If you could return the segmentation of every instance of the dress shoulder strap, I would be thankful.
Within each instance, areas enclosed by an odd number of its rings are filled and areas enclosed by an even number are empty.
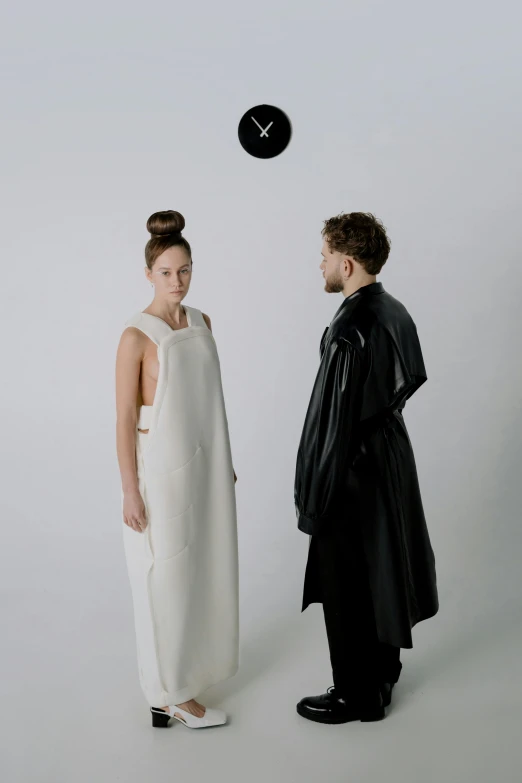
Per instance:
[[[157,345],[158,345],[165,336],[172,334],[172,329],[161,319],[148,313],[138,312],[125,323],[126,327],[134,327],[139,329]]]
[[[184,305],[188,315],[190,326],[198,326],[208,328],[201,311],[195,308]]]

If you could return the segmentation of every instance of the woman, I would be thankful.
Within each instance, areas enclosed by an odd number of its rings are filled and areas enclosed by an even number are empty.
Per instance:
[[[204,689],[235,674],[238,667],[238,567],[235,482],[217,350],[209,318],[193,307],[181,306],[190,286],[193,268],[190,245],[181,233],[186,223],[180,212],[166,211],[153,214],[146,223],[151,236],[145,248],[146,276],[154,288],[154,301],[128,321],[118,348],[116,367],[117,449],[122,482],[124,543],[133,600],[140,680],[155,727],[166,727],[171,716],[193,729],[226,723],[225,712],[206,708],[195,700]]]

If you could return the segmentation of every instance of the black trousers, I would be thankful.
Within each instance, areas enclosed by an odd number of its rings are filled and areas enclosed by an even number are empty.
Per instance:
[[[348,698],[364,697],[364,692],[372,692],[380,683],[387,682],[395,683],[399,678],[402,667],[400,660],[400,648],[383,643],[378,640],[367,568],[360,531],[356,525],[311,537],[310,546],[314,548],[313,555],[316,559],[317,574],[321,584],[323,607],[335,690]]]

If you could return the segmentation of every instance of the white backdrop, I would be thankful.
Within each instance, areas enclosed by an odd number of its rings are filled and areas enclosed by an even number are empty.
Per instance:
[[[520,465],[520,179],[522,171],[519,18],[516,2],[309,2],[270,0],[250,8],[240,0],[189,4],[92,2],[84,6],[51,0],[8,9],[0,32],[2,143],[0,152],[3,361],[1,597],[6,628],[4,699],[10,781],[35,774],[19,760],[28,743],[15,729],[28,700],[46,706],[42,724],[32,738],[32,758],[42,764],[38,780],[70,780],[72,760],[93,759],[80,739],[48,756],[63,740],[63,711],[72,699],[82,714],[84,737],[109,718],[96,708],[102,691],[108,707],[116,702],[132,725],[145,708],[138,690],[131,607],[121,541],[119,479],[115,453],[114,359],[124,320],[150,303],[151,291],[143,275],[146,219],[157,209],[182,211],[194,259],[194,278],[186,303],[209,313],[220,353],[237,483],[241,569],[242,669],[232,683],[218,687],[219,699],[249,693],[244,722],[261,693],[276,693],[280,683],[294,683],[284,706],[293,721],[294,699],[325,688],[331,678],[319,606],[299,615],[308,539],[297,531],[293,503],[295,454],[317,365],[320,338],[342,299],[325,293],[319,267],[323,220],[343,211],[371,211],[385,221],[393,252],[379,279],[409,310],[419,329],[429,379],[406,409],[438,571],[441,614],[414,630],[414,650],[403,655],[421,688],[430,678],[444,694],[463,681],[513,700],[515,650],[520,641],[520,522],[518,496]],[[237,124],[245,111],[258,103],[276,104],[290,116],[295,134],[283,155],[267,162],[247,156],[237,140]],[[102,780],[116,760],[108,753],[99,757]],[[497,656],[495,666],[472,667],[486,651]],[[258,772],[275,776],[266,757],[258,758]],[[499,668],[509,673],[510,685],[495,681]]]

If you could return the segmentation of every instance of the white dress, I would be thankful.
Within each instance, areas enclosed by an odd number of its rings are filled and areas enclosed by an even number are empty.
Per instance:
[[[139,312],[125,324],[140,329],[158,346],[159,374],[154,404],[140,408],[138,428],[149,429],[148,434],[137,433],[137,461],[139,488],[147,511],[148,525],[144,533],[137,533],[123,523],[124,545],[133,599],[140,680],[145,697],[151,706],[175,705],[197,697],[207,688],[234,675],[238,668],[239,625],[238,610],[238,555],[235,489],[228,427],[216,343],[199,310],[185,306],[189,327],[175,331],[159,317]]]

